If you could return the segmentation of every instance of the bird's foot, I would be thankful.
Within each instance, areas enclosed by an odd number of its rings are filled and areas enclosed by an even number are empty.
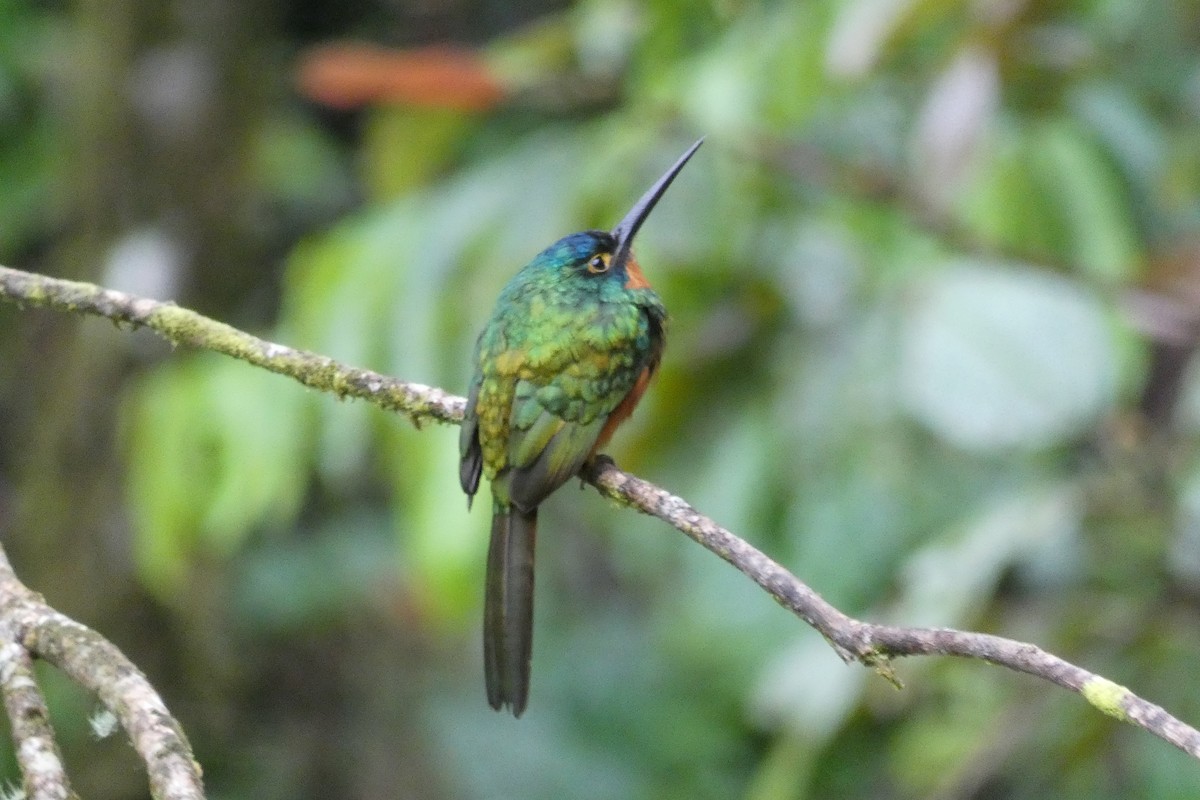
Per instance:
[[[585,488],[589,476],[595,476],[606,467],[610,466],[615,467],[615,460],[610,456],[603,453],[597,453],[584,463],[579,473],[580,483],[580,489]]]

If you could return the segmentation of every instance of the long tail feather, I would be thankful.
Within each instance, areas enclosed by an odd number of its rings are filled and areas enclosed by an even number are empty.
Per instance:
[[[537,508],[526,514],[511,506],[510,509],[494,509],[487,563],[484,630],[484,658],[488,703],[497,711],[508,705],[516,718],[521,715],[527,704],[530,679],[534,585],[534,560],[537,518]]]

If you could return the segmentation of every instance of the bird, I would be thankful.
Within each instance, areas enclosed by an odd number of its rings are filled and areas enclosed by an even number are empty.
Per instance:
[[[589,230],[564,236],[537,255],[507,283],[475,344],[473,370],[460,435],[460,480],[469,508],[484,474],[489,478],[492,496],[492,520],[486,566],[483,635],[486,695],[491,708],[521,717],[528,703],[531,667],[535,545],[539,504],[568,480],[608,442],[617,426],[631,415],[660,364],[665,344],[666,310],[631,251],[633,240],[653,208],[702,143],[696,141],[642,196],[611,231]]]

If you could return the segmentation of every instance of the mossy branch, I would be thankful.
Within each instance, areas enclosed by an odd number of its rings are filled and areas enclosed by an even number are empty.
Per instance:
[[[890,659],[901,656],[950,655],[981,660],[1040,678],[1075,692],[1104,714],[1144,729],[1200,760],[1200,732],[1125,688],[1032,645],[992,635],[948,629],[880,625],[854,619],[835,608],[802,581],[747,542],[706,517],[681,498],[621,470],[604,457],[583,468],[580,476],[607,498],[663,520],[740,570],[780,603],[822,634],[844,661],[857,661],[891,678]],[[361,369],[346,366],[326,357],[268,342],[174,305],[105,289],[89,284],[64,281],[0,267],[0,299],[105,317],[121,323],[150,328],[173,343],[217,351],[291,377],[310,387],[345,397],[356,397],[408,416],[415,423],[427,420],[457,424],[461,419],[465,400],[434,387],[409,383]]]
[[[294,379],[308,387],[344,398],[360,398],[386,409],[406,415],[415,423],[430,419],[441,422],[458,422],[462,416],[465,400],[433,387],[402,381],[366,370],[347,367],[327,357],[267,341],[172,303],[143,298],[85,283],[55,279],[0,266],[0,298],[20,304],[107,318],[118,324],[151,329],[173,344],[215,351]]]

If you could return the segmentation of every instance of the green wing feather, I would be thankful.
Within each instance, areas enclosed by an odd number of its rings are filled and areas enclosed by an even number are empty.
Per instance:
[[[531,509],[575,474],[590,453],[606,421],[606,416],[598,417],[587,424],[567,422],[544,410],[535,426],[538,439],[526,433],[515,432],[510,438],[510,450],[515,450],[522,460],[513,459],[508,478],[508,492],[512,503],[519,508]],[[549,437],[544,437],[547,431],[553,431]]]
[[[535,315],[532,308],[512,306],[490,322],[480,337],[475,361],[476,371],[460,441],[460,477],[464,489],[478,486],[478,468],[492,480],[492,491],[501,505],[511,503],[529,511],[572,477],[590,455],[611,413],[627,397],[644,370],[659,358],[664,312],[657,295],[632,291],[613,302],[584,303],[573,301],[551,308],[544,304]],[[543,319],[540,325],[529,326],[531,318]]]

